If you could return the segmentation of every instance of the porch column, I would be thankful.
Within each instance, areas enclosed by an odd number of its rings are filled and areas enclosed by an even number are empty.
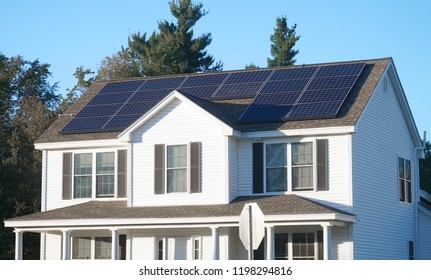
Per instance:
[[[218,260],[220,259],[219,244],[219,227],[212,227],[212,260]]]
[[[323,225],[323,244],[324,252],[323,256],[324,260],[331,260],[332,258],[331,250],[332,246],[331,226],[329,225]]]
[[[63,233],[62,238],[63,247],[62,254],[62,260],[70,260],[70,230],[63,230],[62,233]]]
[[[274,244],[274,226],[268,226],[266,227],[267,235],[267,250],[266,259],[269,260],[274,260],[274,249],[275,251]]]
[[[22,260],[22,246],[23,232],[20,230],[15,230],[15,260]]]
[[[118,229],[111,229],[112,236],[111,259],[114,260],[118,260],[119,258],[119,233]]]

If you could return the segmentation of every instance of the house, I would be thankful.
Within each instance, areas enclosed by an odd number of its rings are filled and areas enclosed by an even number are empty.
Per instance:
[[[39,137],[34,146],[43,153],[42,212],[6,220],[5,225],[14,229],[16,234],[16,259],[22,259],[22,245],[25,232],[41,233],[41,259],[144,259],[148,260],[181,259],[284,259],[288,260],[329,259],[431,259],[431,198],[425,193],[421,194],[418,181],[418,159],[423,158],[423,142],[420,138],[392,58],[273,68],[144,78],[97,82]],[[243,213],[251,213],[251,222],[261,225],[252,233],[257,237],[250,255],[248,239],[243,237],[250,222]]]

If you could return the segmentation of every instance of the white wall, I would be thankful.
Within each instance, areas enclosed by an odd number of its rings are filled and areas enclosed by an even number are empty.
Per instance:
[[[389,79],[387,90],[384,89],[384,83],[382,79],[367,105],[356,127],[356,131],[353,135],[353,204],[354,212],[359,221],[353,225],[354,259],[408,259],[408,241],[414,239],[415,188],[415,157],[413,144],[391,82]],[[399,202],[398,189],[398,156],[412,160],[412,204]]]
[[[417,250],[416,255],[418,259],[427,260],[431,260],[431,212],[427,210],[419,210],[418,213],[418,220],[419,224],[418,229],[418,237],[419,239],[416,245]]]
[[[132,154],[133,159],[132,180],[132,205],[136,206],[212,204],[226,203],[228,198],[227,187],[227,171],[225,167],[227,162],[227,144],[226,137],[222,135],[222,129],[213,119],[209,118],[207,113],[203,113],[189,104],[176,100],[169,104],[155,116],[133,133]],[[202,193],[170,193],[154,195],[154,144],[172,145],[189,143],[190,142],[201,142],[201,154],[202,166],[201,171]]]

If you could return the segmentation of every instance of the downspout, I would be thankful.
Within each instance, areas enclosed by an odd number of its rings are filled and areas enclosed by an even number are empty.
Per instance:
[[[418,252],[417,248],[419,248],[419,233],[418,212],[419,211],[418,207],[420,200],[420,180],[419,159],[418,154],[420,150],[424,151],[425,150],[426,140],[426,131],[424,131],[424,137],[422,143],[422,147],[415,147],[414,149],[415,165],[415,197],[414,218],[414,234],[415,238],[414,247],[414,260],[418,259]]]

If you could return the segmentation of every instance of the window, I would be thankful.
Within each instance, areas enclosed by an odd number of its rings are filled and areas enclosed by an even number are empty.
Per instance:
[[[287,260],[288,258],[288,234],[275,234],[275,260]]]
[[[193,247],[193,260],[200,260],[201,258],[201,241],[199,237],[194,237],[193,239],[192,237]]]
[[[159,144],[155,145],[154,156],[154,194],[177,193],[197,193],[201,192],[201,142],[193,142],[188,144],[174,145],[169,145]]]
[[[253,193],[262,193],[300,191],[325,191],[329,189],[328,178],[328,139],[316,139],[315,141],[288,143],[252,143],[252,179]]]
[[[400,201],[408,203],[411,203],[411,161],[400,157],[398,159],[398,181],[399,201]]]
[[[112,238],[110,237],[96,237],[95,240],[95,259],[111,259],[112,247]]]
[[[74,198],[88,198],[92,196],[92,153],[86,153],[84,154],[75,154],[74,157]]]
[[[292,235],[293,251],[293,260],[314,260],[315,258],[315,253],[314,246],[315,248],[314,239],[314,233],[293,233]]]
[[[116,151],[91,153],[63,153],[63,174],[62,199],[95,198],[101,198],[112,197],[123,198],[127,197],[127,150],[120,150]]]
[[[267,192],[287,191],[287,144],[266,144],[266,184]]]
[[[163,239],[158,240],[157,245],[157,260],[164,260],[166,259],[166,255],[165,244],[166,239],[163,238]]]
[[[87,237],[83,237],[77,238],[79,237],[74,237],[73,240],[72,258],[75,259],[91,259],[91,238]]]
[[[115,152],[107,152],[105,153],[97,153],[96,156],[96,197],[114,197],[115,175]]]
[[[174,192],[187,192],[187,145],[175,145],[173,146],[167,146],[167,193]]]
[[[313,145],[310,141],[305,143],[293,143],[291,147],[292,151],[292,190],[296,191],[299,190],[313,190]]]

